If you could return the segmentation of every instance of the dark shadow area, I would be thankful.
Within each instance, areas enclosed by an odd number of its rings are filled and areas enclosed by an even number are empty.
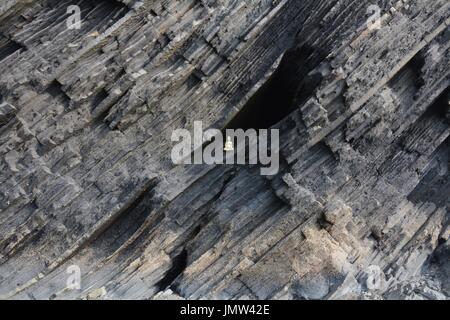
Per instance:
[[[71,100],[70,98],[65,92],[61,83],[56,80],[55,80],[50,83],[46,90],[51,96],[57,100],[64,106],[66,110],[68,110],[70,105]]]
[[[163,291],[168,288],[179,275],[184,271],[187,266],[188,253],[186,249],[183,249],[180,254],[179,254],[172,259],[172,265],[171,267],[167,272],[163,279],[162,279],[155,285],[158,289],[158,291]]]
[[[0,36],[0,61],[2,61],[3,60],[17,51],[24,49],[22,46],[15,42],[10,40],[5,37],[1,35]]]
[[[325,57],[324,53],[318,51],[317,49],[309,47],[304,47],[287,51],[277,69],[261,88],[257,91],[242,109],[227,125],[225,129],[266,129],[271,127],[290,114],[300,102],[310,96],[322,79],[321,75],[308,75],[313,66],[317,65]]]
[[[450,190],[450,138],[448,138],[435,150],[432,162],[428,166],[427,171],[420,182],[412,192],[408,196],[408,200],[414,203],[419,203],[430,202],[434,203],[438,207],[444,207],[448,201],[448,190]],[[444,126],[446,124],[450,125],[446,117],[449,110],[448,98],[450,93],[450,87],[444,91],[430,108],[426,112],[418,122],[421,123],[425,123],[426,119],[434,117],[438,121],[442,121]]]
[[[417,54],[417,55],[413,57],[409,63],[407,65],[412,71],[415,77],[415,85],[417,90],[421,88],[425,83],[422,77],[422,70],[425,64],[425,59],[421,54]]]
[[[92,246],[98,249],[102,253],[112,253],[123,245],[126,241],[130,239],[145,222],[152,212],[154,205],[153,193],[154,188],[157,184],[157,180],[151,182],[137,198],[111,223],[104,230],[92,243]],[[125,251],[134,249],[128,248],[124,248],[122,254],[131,253]],[[159,221],[159,217],[153,217],[158,221]]]

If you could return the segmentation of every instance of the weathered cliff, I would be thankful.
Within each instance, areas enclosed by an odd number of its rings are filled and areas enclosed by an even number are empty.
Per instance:
[[[370,28],[368,7],[376,1],[334,0],[158,0],[148,1],[80,0],[82,29],[67,29],[67,8],[73,1],[9,1],[0,4],[0,297],[21,299],[124,298],[151,299],[181,298],[264,299],[371,299],[388,298],[445,299],[450,295],[449,244],[449,196],[450,2],[446,0],[378,1],[381,11],[380,28]],[[192,127],[195,120],[211,128],[279,128],[281,169],[276,176],[261,176],[258,165],[174,165],[170,159],[172,130]],[[68,267],[76,265],[81,268],[81,290],[67,288]]]

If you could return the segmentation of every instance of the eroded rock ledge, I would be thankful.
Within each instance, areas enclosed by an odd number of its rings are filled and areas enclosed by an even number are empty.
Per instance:
[[[45,0],[33,1],[9,0],[0,4],[0,297],[23,299],[132,299],[218,298],[227,299],[445,299],[449,297],[449,138],[450,2],[446,0],[380,1],[382,28],[373,30],[367,27],[369,1],[337,0],[230,0],[78,1],[84,18],[81,30],[68,30],[65,23],[68,1]],[[261,177],[258,166],[174,166],[170,160],[171,134],[175,128],[191,128],[194,121],[202,121],[206,127],[280,128],[282,168],[275,177]],[[80,265],[83,285],[79,291],[66,289],[67,267]],[[375,289],[368,285],[374,267],[381,271],[381,281]]]

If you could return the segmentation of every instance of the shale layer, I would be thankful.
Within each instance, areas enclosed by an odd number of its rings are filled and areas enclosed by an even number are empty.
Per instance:
[[[372,1],[358,0],[145,0],[78,0],[83,24],[80,30],[67,29],[67,7],[75,3],[67,0],[7,1],[0,3],[0,299],[446,299],[450,296],[449,197],[450,2],[446,0],[379,1],[380,27],[370,25]],[[205,128],[231,128],[280,129],[280,172],[274,176],[261,176],[259,165],[174,165],[170,159],[173,129],[192,128],[194,121],[202,121]],[[67,288],[69,266],[80,266],[81,289]]]

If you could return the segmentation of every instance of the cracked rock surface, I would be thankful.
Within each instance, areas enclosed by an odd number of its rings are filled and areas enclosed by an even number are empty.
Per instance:
[[[3,0],[0,5],[0,299],[448,299],[450,295],[449,163],[450,159],[450,2],[446,0],[367,1],[363,0],[144,0],[76,0],[82,11],[82,29],[70,31],[66,25],[68,0]],[[280,130],[280,170],[275,176],[261,176],[259,165],[174,165],[170,159],[173,129],[192,128],[194,121],[202,121],[205,128],[272,128]],[[368,28],[368,7],[375,2],[381,7],[380,29]],[[68,267],[80,266],[81,289],[67,288]]]

